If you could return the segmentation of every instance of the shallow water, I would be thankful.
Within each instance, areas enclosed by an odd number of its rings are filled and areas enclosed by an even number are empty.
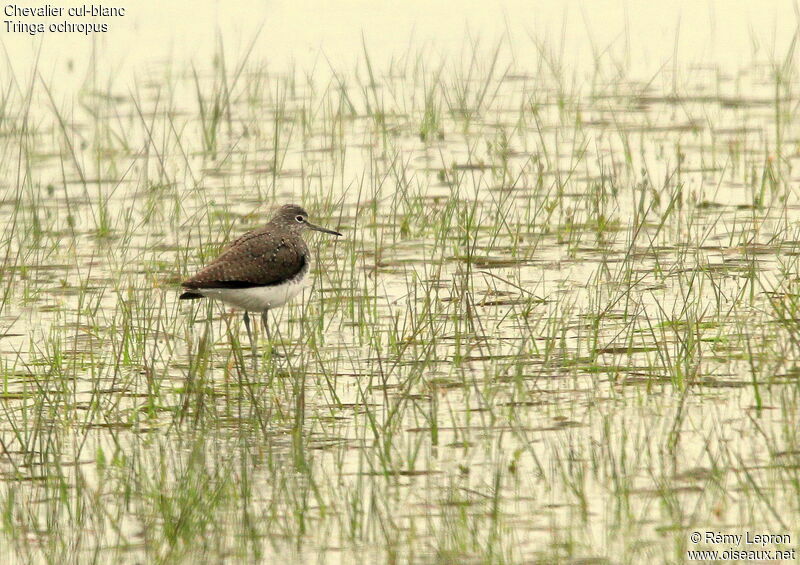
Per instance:
[[[362,58],[357,68],[315,78],[308,68],[276,74],[258,57],[181,70],[159,65],[130,91],[96,77],[72,93],[46,81],[5,93],[0,144],[3,278],[0,494],[4,561],[49,561],[56,556],[114,562],[284,560],[302,562],[684,562],[692,531],[789,533],[793,543],[798,513],[797,372],[798,194],[795,186],[797,78],[790,67],[776,82],[776,66],[755,65],[730,75],[716,68],[694,69],[678,85],[667,69],[648,82],[598,71],[591,81],[522,65],[493,65],[493,51],[478,49],[471,61],[442,69],[411,57],[387,70]],[[317,222],[344,232],[340,240],[312,236],[314,285],[295,304],[272,314],[274,343],[261,338],[259,366],[254,371],[240,317],[212,304],[178,302],[178,282],[215,256],[221,244],[266,221],[271,204],[302,202]]]

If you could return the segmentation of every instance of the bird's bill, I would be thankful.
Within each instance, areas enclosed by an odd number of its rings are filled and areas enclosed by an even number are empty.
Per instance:
[[[306,224],[309,229],[338,236],[342,236],[342,234],[336,231],[328,229],[312,224],[307,221],[306,220]]]

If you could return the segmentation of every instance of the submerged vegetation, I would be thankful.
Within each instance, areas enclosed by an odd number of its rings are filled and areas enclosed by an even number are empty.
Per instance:
[[[798,82],[793,45],[784,58],[729,75],[715,68],[661,71],[644,82],[628,76],[618,61],[598,57],[593,75],[574,75],[542,44],[537,61],[515,61],[503,44],[491,52],[475,47],[463,63],[410,55],[379,65],[366,46],[354,71],[271,70],[253,51],[183,70],[167,65],[125,86],[91,73],[79,90],[66,92],[37,74],[10,77],[0,90],[0,258],[0,559],[4,562],[241,562],[280,557],[288,562],[598,563],[684,562],[693,530],[795,534],[800,512],[800,324],[800,200],[796,185]],[[272,205],[300,202],[322,223],[346,233],[338,242],[314,238],[314,287],[294,304],[274,313],[273,342],[261,335],[259,369],[253,372],[240,316],[214,304],[179,303],[177,284],[239,234],[264,222]]]

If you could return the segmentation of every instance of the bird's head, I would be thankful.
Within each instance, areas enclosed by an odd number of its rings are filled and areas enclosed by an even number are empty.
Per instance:
[[[294,232],[299,233],[306,230],[312,230],[339,236],[343,235],[336,231],[318,226],[308,221],[308,213],[300,206],[293,204],[288,204],[280,207],[270,223],[277,223]]]

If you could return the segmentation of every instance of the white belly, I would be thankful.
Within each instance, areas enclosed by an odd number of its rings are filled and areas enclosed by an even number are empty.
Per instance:
[[[262,311],[280,307],[293,298],[303,290],[304,286],[303,282],[304,277],[296,281],[283,283],[279,285],[236,289],[214,288],[192,289],[192,291],[209,298],[217,299],[229,305],[248,311]]]

